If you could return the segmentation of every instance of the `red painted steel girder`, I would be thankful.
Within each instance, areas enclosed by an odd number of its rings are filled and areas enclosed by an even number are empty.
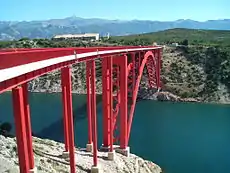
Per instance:
[[[75,62],[73,59],[72,61],[66,62],[61,63],[57,64],[47,67],[37,70],[34,71],[11,79],[5,80],[7,81],[0,82],[0,94],[17,86],[25,83],[40,76],[52,71],[58,69],[62,68],[68,65],[74,64]]]
[[[68,107],[67,103],[68,105],[67,99],[68,95],[67,90],[68,84],[66,80],[67,80],[66,75],[66,70],[67,69],[63,68],[61,70],[61,78],[62,94],[62,103],[63,109],[62,107],[63,111],[63,119],[64,135],[65,151],[68,152],[69,152],[69,133],[68,112]]]
[[[27,138],[26,129],[25,110],[23,88],[21,87],[16,87],[18,88],[14,88],[12,92],[13,105],[14,113],[14,117],[16,132],[16,138],[17,144],[18,156],[20,168],[20,172],[25,173],[29,172],[29,158],[28,153]]]
[[[51,48],[37,49],[33,50],[33,49],[28,50],[26,49],[21,51],[15,52],[12,51],[8,52],[0,52],[0,70],[12,67],[30,63],[49,59],[57,57],[72,55],[84,53],[95,52],[99,51],[112,50],[124,49],[141,48],[155,48],[153,47],[137,47],[131,46],[125,47],[121,46],[118,46],[114,47],[99,47],[81,48],[83,47],[77,48]],[[85,59],[84,57],[83,62]]]
[[[96,104],[96,77],[95,64],[95,60],[92,60],[91,63],[91,93],[92,91],[91,97],[92,95],[91,101],[92,105],[91,103],[92,108],[91,106],[92,116],[92,132],[93,148],[93,160],[94,166],[97,166],[97,121]]]
[[[87,61],[86,64],[86,79],[87,95],[87,112],[88,128],[88,144],[92,144],[93,141],[92,136],[92,104],[91,100],[92,95],[91,86],[91,61]]]
[[[88,125],[88,129],[89,144],[93,143],[93,165],[96,166],[98,161],[97,158],[97,121],[96,102],[96,75],[95,64],[95,60],[91,60],[86,63],[87,77],[87,106],[89,122]]]
[[[32,143],[32,136],[31,123],[30,112],[30,108],[28,100],[28,90],[27,83],[25,83],[22,85],[23,91],[24,107],[25,118],[26,132],[27,147],[28,151],[29,165],[29,169],[34,169],[34,157]]]
[[[66,79],[63,81],[61,82],[65,83],[62,85],[66,86],[66,101],[67,117],[68,136],[68,140],[69,150],[68,148],[69,153],[70,163],[70,167],[71,173],[75,173],[76,168],[75,165],[75,153],[74,136],[74,131],[73,116],[72,99],[72,94],[71,89],[72,91],[71,76],[71,72],[70,67],[67,66],[62,69],[62,72]]]
[[[121,49],[128,48],[126,49],[137,48],[141,48],[139,47],[130,46],[128,47],[107,47],[85,48],[58,48],[46,49],[29,51],[13,52],[8,52],[0,53],[0,65],[3,68],[7,68],[12,66],[19,65],[26,63],[34,62],[43,60],[47,60],[47,59],[59,56],[69,55],[73,55],[74,50],[78,50],[78,51],[83,53],[85,52],[99,50],[97,51],[110,50]],[[100,57],[94,56],[90,56],[78,59],[69,60],[69,61],[62,62],[30,72],[18,76],[4,81],[0,82],[0,93],[1,93],[12,88],[29,81],[37,77],[57,69],[59,69],[67,65],[72,65],[70,64],[78,63],[83,61],[87,61],[91,59],[100,58],[106,57],[111,55],[115,55],[122,54],[120,53],[126,54],[125,49],[124,51],[117,53],[109,53],[98,56]],[[159,49],[159,47],[140,47],[142,48],[155,49]],[[136,52],[145,52],[140,50]],[[1,67],[0,66],[0,71],[1,71]]]
[[[113,133],[112,135],[113,129],[111,131],[111,129],[113,126],[113,121],[110,120],[113,119],[112,113],[113,114],[112,108],[113,110],[112,103],[112,57],[106,57],[102,59],[102,92],[103,110],[103,147],[107,147],[107,149],[110,145],[110,149],[112,152],[113,138]]]

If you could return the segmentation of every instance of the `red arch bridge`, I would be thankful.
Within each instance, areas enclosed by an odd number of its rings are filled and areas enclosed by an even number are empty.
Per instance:
[[[27,83],[31,80],[42,75],[57,69],[61,70],[62,99],[63,107],[64,138],[65,150],[63,153],[69,157],[71,173],[75,173],[75,156],[74,133],[71,87],[71,70],[70,65],[77,63],[86,63],[87,103],[88,133],[88,139],[87,150],[93,152],[93,160],[92,171],[97,169],[97,153],[98,149],[97,142],[97,128],[95,78],[95,59],[101,58],[102,74],[103,122],[103,142],[102,147],[108,151],[108,158],[113,160],[115,146],[118,146],[116,150],[128,156],[129,152],[128,144],[139,85],[144,69],[146,66],[149,84],[149,87],[160,89],[160,74],[162,47],[152,46],[145,47],[141,46],[131,46],[127,47],[119,46],[114,47],[101,47],[79,48],[55,48],[33,49],[8,49],[0,51],[0,94],[8,90],[12,90],[12,96],[14,115],[16,134],[18,153],[20,172],[23,173],[34,172],[35,170],[31,128],[30,117],[30,109],[28,99]]]

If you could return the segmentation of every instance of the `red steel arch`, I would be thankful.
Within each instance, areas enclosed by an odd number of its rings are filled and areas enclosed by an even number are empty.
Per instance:
[[[161,58],[160,60],[161,53],[160,49],[155,51],[152,51],[133,53],[129,55],[119,55],[111,58],[104,58],[102,64],[103,91],[103,118],[104,122],[103,127],[103,147],[109,148],[112,153],[113,149],[113,143],[119,144],[121,149],[126,150],[128,145],[135,106],[136,104],[138,91],[142,76],[144,71],[144,67],[148,67],[147,68],[149,83],[149,87],[160,89],[160,74]],[[130,62],[127,60],[130,59]]]
[[[132,102],[129,113],[128,126],[127,134],[128,132],[127,140],[129,140],[131,129],[132,122],[135,106],[136,104],[139,87],[143,73],[145,65],[146,66],[147,66],[148,73],[150,81],[149,82],[149,87],[155,87],[158,89],[160,88],[159,81],[160,81],[159,70],[157,70],[157,60],[153,53],[154,52],[149,51],[145,53],[143,60],[142,59],[141,65],[138,70],[139,71],[138,75],[135,80],[135,86],[133,89]],[[153,69],[155,69],[155,74],[153,73]],[[148,65],[146,64],[149,63]],[[156,84],[155,86],[153,85]],[[155,81],[156,79],[156,83]]]
[[[16,49],[0,50],[0,94],[7,90],[12,89],[12,93],[16,131],[19,160],[20,172],[26,173],[35,168],[33,155],[30,116],[30,109],[28,101],[28,97],[27,82],[37,77],[57,69],[61,69],[61,76],[63,111],[64,135],[65,149],[64,153],[68,155],[70,159],[70,167],[71,173],[75,173],[75,161],[74,128],[72,112],[71,79],[71,70],[69,65],[76,63],[86,62],[87,103],[88,123],[88,144],[93,152],[93,167],[97,167],[97,132],[96,99],[96,82],[95,59],[102,58],[102,63],[103,117],[103,146],[113,152],[113,144],[118,143],[121,150],[126,153],[128,145],[134,111],[137,99],[138,90],[145,67],[147,67],[149,87],[160,88],[161,47],[139,46],[131,46],[127,47],[119,46],[116,47],[66,48]]]

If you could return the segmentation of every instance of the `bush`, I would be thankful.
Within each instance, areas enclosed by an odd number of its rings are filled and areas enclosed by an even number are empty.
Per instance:
[[[0,135],[2,135],[6,137],[13,136],[9,134],[11,133],[10,132],[12,129],[12,125],[10,123],[6,122],[5,122],[1,124],[0,127]]]

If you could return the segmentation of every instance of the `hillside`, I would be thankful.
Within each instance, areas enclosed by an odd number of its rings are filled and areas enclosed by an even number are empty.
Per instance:
[[[90,32],[95,32],[99,33],[103,36],[109,34],[115,36],[122,35],[139,34],[160,31],[175,28],[205,29],[222,30],[230,30],[230,19],[216,20],[210,20],[203,22],[196,21],[190,20],[184,20],[182,19],[174,21],[164,21],[144,20],[132,20],[128,21],[118,20],[93,19],[86,19],[73,16],[62,19],[55,19],[36,21],[0,21],[0,40],[10,40],[19,39],[23,37],[34,38],[50,38],[58,34],[63,34],[70,33],[72,34]]]
[[[176,42],[180,43],[187,39],[190,45],[210,45],[214,46],[217,45],[226,46],[230,47],[230,31],[220,30],[214,30],[188,29],[179,28],[175,29],[171,29],[163,31],[155,32],[150,33],[133,35],[112,37],[109,41],[110,43],[131,44],[136,44],[134,45],[143,44],[151,44],[154,42],[156,42],[160,44],[167,44],[171,43]]]

